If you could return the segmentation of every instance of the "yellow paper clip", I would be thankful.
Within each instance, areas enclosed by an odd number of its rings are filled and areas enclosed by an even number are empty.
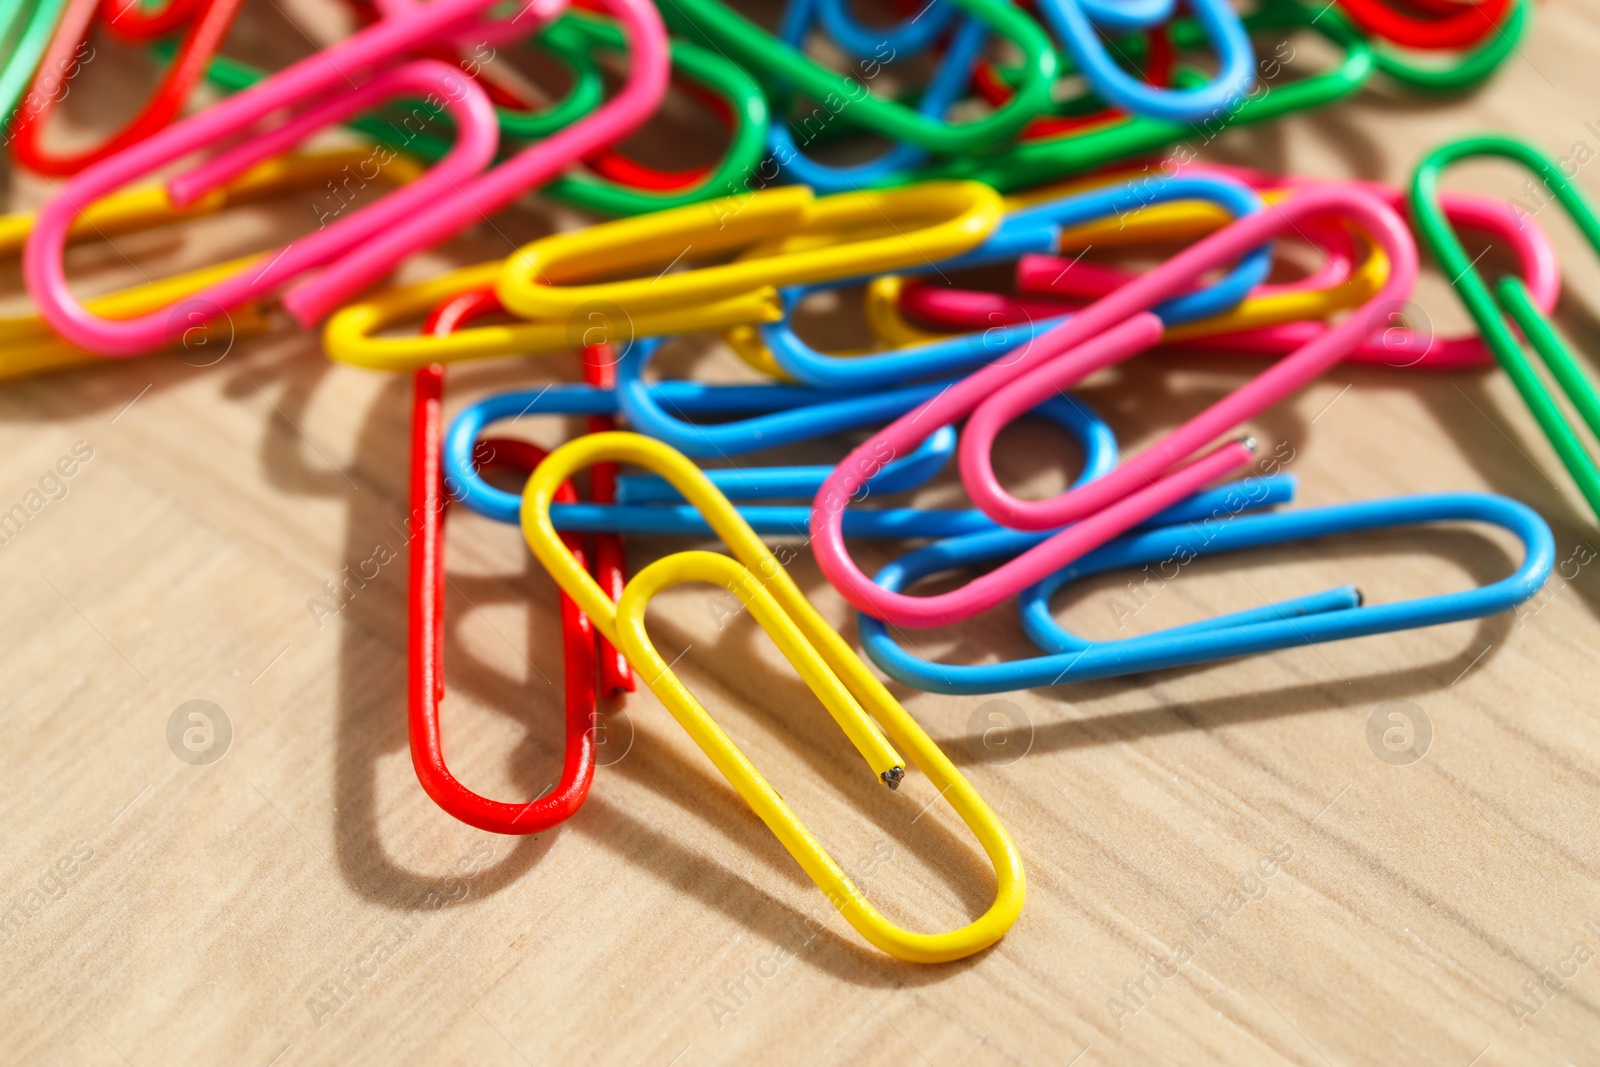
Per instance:
[[[691,461],[665,444],[636,434],[609,432],[587,435],[556,449],[533,473],[524,492],[520,521],[532,551],[603,635],[623,651],[660,700],[852,926],[872,945],[903,960],[931,963],[962,959],[998,941],[1016,920],[1024,898],[1025,880],[1018,851],[999,821],[958,770],[813,607],[780,564],[723,495]],[[876,910],[783,800],[681,682],[653,646],[643,618],[650,599],[662,590],[686,582],[714,582],[738,597],[828,709],[872,769],[891,789],[899,784],[905,766],[891,743],[906,753],[972,831],[996,870],[995,900],[981,917],[961,929],[938,934],[914,933],[894,925]],[[576,472],[606,461],[636,464],[666,478],[707,520],[737,558],[701,551],[682,552],[659,560],[633,576],[615,605],[560,541],[549,516],[555,490]]]
[[[779,320],[782,313],[776,285],[891,270],[959,254],[979,244],[1000,220],[1001,198],[989,187],[973,182],[935,182],[884,192],[852,193],[818,198],[805,186],[789,186],[608,222],[532,242],[505,260],[475,265],[420,284],[389,288],[335,312],[324,329],[324,349],[332,359],[372,369],[392,371],[477,358],[531,354]],[[421,317],[439,303],[465,291],[492,285],[507,309],[525,321],[465,328],[447,336],[381,336],[379,332]],[[743,252],[735,262],[668,274],[681,260]],[[593,282],[626,271],[650,271],[653,277]]]
[[[1339,311],[1359,305],[1382,287],[1389,274],[1389,263],[1382,250],[1362,236],[1363,258],[1344,281],[1320,287],[1287,289],[1250,296],[1229,312],[1172,328],[1165,340],[1175,342],[1247,331],[1288,322],[1325,319]],[[1232,222],[1234,217],[1213,202],[1194,200],[1148,205],[1122,216],[1106,218],[1064,229],[1059,236],[1058,254],[1198,239]],[[899,299],[906,276],[885,272],[864,285],[864,310],[867,326],[880,344],[891,349],[950,340],[954,335],[920,329],[900,312]],[[723,340],[749,365],[775,378],[787,380],[790,376],[778,365],[754,324],[743,323],[724,329]],[[1116,178],[1101,178],[1047,187],[1004,198],[1009,211],[1080,193],[1114,182]],[[1268,190],[1261,197],[1269,205],[1286,198],[1288,190]],[[838,356],[871,354],[879,349],[832,353]]]
[[[70,232],[73,239],[101,238],[177,224],[243,204],[260,202],[282,193],[329,184],[342,188],[351,179],[347,172],[371,163],[371,149],[351,149],[322,153],[284,156],[264,163],[184,209],[175,209],[163,188],[156,186],[119,193],[95,203],[79,216]],[[76,347],[57,335],[38,314],[0,317],[0,380],[103,362],[105,358]],[[95,298],[85,304],[91,311],[109,318],[134,318],[178,301],[260,257],[250,255]],[[19,255],[33,225],[33,213],[18,213],[0,217],[0,256]],[[398,155],[371,177],[358,175],[362,184],[372,179],[400,185],[420,175],[419,165]],[[267,327],[267,320],[253,306],[230,316],[233,334],[263,332]],[[208,336],[221,328],[214,324],[196,328]]]
[[[609,222],[584,230],[554,235],[526,245],[509,258],[495,289],[507,308],[529,319],[567,316],[588,302],[609,301],[631,313],[678,305],[707,304],[766,288],[872,274],[958,255],[978,246],[1000,222],[1003,202],[991,188],[974,182],[923,182],[892,190],[843,193],[817,199],[806,186],[791,186]],[[672,273],[666,272],[681,261],[745,250],[735,261]],[[573,284],[624,271],[643,272],[645,276],[582,284]]]

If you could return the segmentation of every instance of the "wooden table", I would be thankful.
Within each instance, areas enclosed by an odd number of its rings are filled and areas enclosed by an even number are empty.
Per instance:
[[[0,548],[5,674],[0,1017],[6,1063],[517,1063],[1340,1064],[1546,1064],[1600,1060],[1600,848],[1591,829],[1600,792],[1600,739],[1592,704],[1600,678],[1600,567],[1574,564],[1516,615],[987,701],[895,690],[999,812],[1025,856],[1030,891],[1021,919],[999,946],[954,966],[897,964],[859,941],[647,691],[608,708],[602,766],[587,806],[561,829],[524,840],[476,832],[445,815],[420,790],[407,755],[404,664],[409,380],[329,364],[314,337],[280,328],[218,347],[24,381],[0,392],[0,510],[42,487],[48,503]],[[692,586],[662,598],[651,626],[686,681],[892,917],[930,931],[962,924],[986,906],[993,879],[953,816],[920,776],[888,796],[746,617],[728,619],[713,590]],[[1444,490],[1493,490],[1527,501],[1551,522],[1561,560],[1593,560],[1600,534],[1503,376],[1340,369],[1253,425],[1268,449],[1288,448],[1305,504]],[[555,590],[513,530],[461,513],[450,534],[447,755],[464,782],[494,798],[536,797],[559,772],[561,686]],[[1600,4],[1551,0],[1529,40],[1484,91],[1466,98],[1417,102],[1370,88],[1358,101],[1282,125],[1226,132],[1207,156],[1319,175],[1404,181],[1424,148],[1449,134],[1510,127],[1564,156],[1579,142],[1600,150]],[[1516,545],[1492,532],[1455,528],[1353,538],[1191,565],[1130,618],[1126,573],[1084,584],[1060,611],[1081,633],[1110,638],[1353,581],[1378,602],[1490,581],[1516,566]],[[282,204],[73,254],[74,272],[101,285],[173,269],[268,245],[316,224],[313,193]],[[1155,356],[1091,381],[1082,393],[1134,446],[1243,380],[1256,362]],[[82,140],[124,116],[152,79],[143,63],[100,41],[52,136]],[[1077,452],[1058,432],[1028,425],[1007,433],[999,460],[1011,486],[1043,495],[1070,478]],[[407,268],[408,277],[505,253],[513,243],[581,220],[566,209],[517,212]],[[282,19],[311,24],[327,12],[305,2],[249,6],[229,50],[277,65],[306,47]],[[922,652],[965,663],[1027,654],[1012,611],[916,638]],[[1553,211],[1538,218],[1572,262],[1561,324],[1593,351],[1600,274]],[[578,379],[574,359],[559,357],[469,365],[449,374],[450,404],[517,383]],[[675,345],[667,372],[732,380],[749,374],[710,339]],[[1367,730],[1397,710],[1432,738],[1421,759],[1380,758]],[[831,619],[853,635],[853,620],[803,551],[791,571]],[[1442,280],[1430,275],[1416,298],[1440,333],[1465,321]],[[1472,166],[1455,183],[1500,197],[1521,196],[1521,173]],[[222,708],[191,760],[179,760],[192,700]],[[48,186],[12,173],[11,204],[38,204]],[[629,543],[636,566],[678,546],[642,537]],[[527,432],[551,445],[581,428],[551,421]],[[378,571],[335,602],[324,585]],[[997,709],[1018,728],[984,747]],[[665,143],[702,136],[681,114]],[[958,500],[948,479],[919,500]],[[1600,162],[1578,180],[1600,193]]]

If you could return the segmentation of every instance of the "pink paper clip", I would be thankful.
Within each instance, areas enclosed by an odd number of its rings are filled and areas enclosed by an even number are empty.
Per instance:
[[[960,621],[1000,603],[1125,530],[1252,460],[1254,442],[1237,440],[1197,454],[1211,442],[1297,390],[1349,355],[1373,328],[1371,313],[1409,296],[1417,274],[1417,251],[1400,217],[1371,193],[1344,186],[1309,186],[1277,204],[1241,218],[1099,300],[1021,349],[973,374],[887,426],[851,452],[824,483],[815,499],[811,524],[814,550],[822,572],[849,602],[871,616],[902,626],[935,627]],[[1308,225],[1318,217],[1341,216],[1377,243],[1390,258],[1391,275],[1377,294],[1338,323],[1325,328],[1250,382],[1104,476],[1045,502],[1018,501],[999,486],[987,459],[995,435],[1005,422],[1049,394],[1160,341],[1165,325],[1149,308],[1295,225]],[[843,510],[865,480],[896,456],[910,453],[927,435],[970,414],[960,446],[961,476],[976,504],[1002,524],[1039,530],[1072,524],[1030,550],[951,592],[915,597],[880,588],[852,561],[843,542]]]
[[[1546,233],[1517,216],[1506,203],[1488,197],[1448,193],[1441,199],[1447,216],[1459,227],[1486,234],[1509,250],[1535,304],[1548,313],[1558,299],[1561,285],[1558,259]],[[1406,317],[1397,306],[1389,325],[1365,338],[1348,357],[1352,361],[1402,368],[1457,370],[1490,365],[1494,361],[1476,333],[1441,338],[1398,323]],[[1101,269],[1086,273],[1059,256],[1029,255],[1019,260],[1016,277],[1019,292],[1033,297],[1060,296],[1097,298],[1128,279],[1128,274]],[[1279,356],[1295,350],[1324,328],[1317,322],[1294,322],[1241,333],[1193,337],[1173,343],[1181,349]],[[1330,269],[1347,269],[1351,252],[1348,229],[1323,225],[1304,229],[1329,255],[1313,276],[1281,286],[1262,286],[1257,292],[1320,288],[1328,284]],[[1321,180],[1270,174],[1253,168],[1205,163],[1185,172],[1219,174],[1238,180],[1260,192],[1331,184]],[[992,326],[1010,314],[1049,317],[1070,310],[1070,306],[1025,300],[1017,305],[992,304],[985,310],[1002,315],[984,320],[979,326]],[[1406,218],[1409,210],[1405,191],[1377,182],[1343,183],[1369,192]],[[949,308],[937,291],[921,290],[907,310],[931,310]]]
[[[583,156],[624,137],[648,118],[665,92],[668,69],[666,38],[659,17],[648,0],[606,0],[632,41],[634,61],[625,88],[593,114],[486,172],[499,140],[492,106],[481,88],[458,69],[429,59],[393,65],[419,46],[472,36],[500,40],[510,32],[505,21],[483,21],[479,16],[495,0],[435,0],[406,8],[390,3],[393,14],[250,88],[80,173],[41,211],[24,252],[24,278],[49,325],[79,346],[110,356],[134,356],[172,343],[187,329],[245,303],[283,292],[285,308],[307,327],[394,269],[405,257],[440,242],[493,213]],[[130,320],[107,320],[88,311],[67,289],[63,257],[68,228],[86,205],[164,166],[219,143],[233,147],[167,183],[168,195],[181,207],[266,158],[287,150],[322,127],[402,92],[432,94],[450,109],[459,130],[452,152],[419,180],[352,215],[278,250],[173,307]],[[563,11],[567,0],[532,0],[510,21],[526,34]],[[261,124],[285,111],[291,116],[263,129]]]

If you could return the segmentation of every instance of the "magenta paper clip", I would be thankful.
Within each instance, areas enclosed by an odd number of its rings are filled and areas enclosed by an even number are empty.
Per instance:
[[[857,447],[823,484],[814,502],[811,528],[814,550],[822,572],[847,600],[869,615],[901,626],[930,627],[955,623],[997,605],[1112,538],[1251,460],[1254,442],[1237,440],[1197,454],[1225,433],[1294,392],[1348,356],[1374,327],[1373,313],[1408,298],[1417,274],[1417,249],[1399,216],[1371,193],[1343,186],[1310,186],[1271,206],[1243,217],[1085,308],[1073,317],[901,417]],[[1205,275],[1292,228],[1335,215],[1364,232],[1390,257],[1389,280],[1367,303],[1270,366],[1265,372],[1109,473],[1045,502],[1018,501],[999,486],[987,459],[994,435],[1025,396],[1068,388],[1094,370],[1112,364],[1159,341],[1165,326],[1148,308],[1200,281]],[[843,513],[853,492],[886,461],[907,453],[929,434],[970,414],[960,447],[962,479],[978,506],[1003,525],[1045,530],[1072,522],[1039,545],[957,589],[932,596],[911,596],[877,587],[847,553],[842,532]]]
[[[1483,234],[1508,249],[1534,303],[1547,313],[1556,305],[1561,285],[1559,262],[1545,232],[1498,199],[1468,194],[1448,194],[1441,198],[1445,214],[1457,227]],[[1445,338],[1404,324],[1407,319],[1426,319],[1418,307],[1393,307],[1383,329],[1371,332],[1348,358],[1353,361],[1402,368],[1455,370],[1492,365],[1493,359],[1477,333]],[[1059,256],[1033,255],[1020,259],[1015,277],[1020,294],[1097,298],[1128,279],[1127,273],[1104,269],[1088,272]],[[1319,322],[1292,322],[1241,333],[1186,338],[1173,344],[1180,349],[1278,356],[1295,350],[1324,328]],[[1347,273],[1352,265],[1349,229],[1323,224],[1303,231],[1327,256],[1320,269],[1307,278],[1282,285],[1259,287],[1253,295],[1326,287],[1333,269]],[[1184,173],[1227,176],[1260,192],[1335,184],[1321,179],[1272,174],[1252,168],[1218,164],[1196,164]],[[991,327],[1011,314],[1055,316],[1071,307],[1027,301],[1013,307],[992,303],[984,310],[992,316],[980,325]],[[1409,205],[1404,190],[1374,181],[1338,182],[1368,192],[1408,219]],[[940,306],[953,310],[936,289],[918,293],[906,310],[941,322]]]

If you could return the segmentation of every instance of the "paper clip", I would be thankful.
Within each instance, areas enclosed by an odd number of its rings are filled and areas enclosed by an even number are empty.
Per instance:
[[[1093,20],[1078,0],[1040,0],[1039,10],[1097,95],[1134,113],[1166,121],[1189,123],[1229,114],[1255,82],[1255,51],[1240,19],[1226,0],[1188,0],[1187,6],[1217,51],[1219,72],[1208,84],[1175,89],[1148,86],[1122,70],[1110,57]],[[1138,28],[1140,23],[1121,20],[1120,29]]]
[[[1380,250],[1369,247],[1366,261],[1352,269],[1345,248],[1354,236],[1342,227],[1307,226],[1301,232],[1319,243],[1324,235],[1341,238],[1322,249],[1327,256],[1323,269],[1299,283],[1258,287],[1234,313],[1169,331],[1163,343],[1180,348],[1277,357],[1292,351],[1325,327],[1317,320],[1369,297],[1387,276],[1388,265]],[[1051,256],[1029,255],[1018,262],[1018,288],[1040,297],[1012,297],[931,287],[885,275],[868,286],[868,322],[885,342],[902,345],[937,337],[912,328],[898,313],[900,307],[920,318],[960,329],[989,329],[1064,314],[1081,305],[1038,298],[1054,293],[1097,298],[1128,279],[1128,274]],[[1536,305],[1549,312],[1560,294],[1559,265],[1546,233],[1498,201],[1479,196],[1446,194],[1440,202],[1452,223],[1494,236],[1509,249]],[[1477,333],[1452,338],[1417,334],[1396,309],[1389,326],[1365,338],[1348,360],[1402,368],[1452,370],[1482,365],[1493,359]],[[1227,221],[1226,213],[1198,203],[1145,208],[1119,221],[1120,230],[1106,223],[1083,226],[1063,236],[1064,252],[1110,246],[1136,236],[1147,225],[1170,237],[1186,238],[1209,232]],[[1314,180],[1278,177],[1247,168],[1207,164],[1190,169],[1190,173],[1216,173],[1250,184],[1270,203]],[[1404,216],[1410,215],[1405,192],[1381,183],[1355,182]],[[1191,225],[1175,228],[1181,211]]]
[[[731,346],[759,368],[768,358],[787,375],[810,384],[837,389],[881,388],[888,384],[963,371],[1003,357],[1067,318],[1060,315],[1038,322],[1028,320],[980,332],[916,344],[886,352],[843,356],[821,353],[805,343],[785,321],[754,327],[736,327],[725,334]],[[1148,205],[1176,200],[1197,200],[1215,204],[1235,217],[1256,210],[1261,201],[1243,185],[1225,178],[1181,178],[1141,185],[1133,183],[1111,184],[1014,210],[981,246],[956,260],[938,264],[939,271],[995,263],[1033,252],[1056,251],[1068,227],[1103,218],[1123,216]],[[1271,248],[1263,247],[1242,258],[1240,264],[1212,286],[1177,296],[1159,309],[1164,318],[1173,322],[1188,322],[1220,314],[1237,305],[1271,268]],[[811,289],[796,287],[781,292],[786,308],[792,310]],[[935,269],[931,262],[912,264],[914,273]]]
[[[42,55],[52,39],[66,0],[8,0],[0,14],[0,48],[7,52],[0,68],[0,111],[7,116],[0,128],[0,141],[9,140],[16,119],[22,110],[44,105],[42,100],[35,100],[32,94],[24,98],[24,92],[35,77]],[[75,64],[70,64],[68,69],[55,72],[55,82],[47,88],[48,96],[60,91],[61,83]]]
[[[1301,190],[1269,210],[1249,214],[1098,301],[1035,340],[1017,358],[982,369],[866,440],[843,461],[815,499],[812,528],[814,550],[823,573],[856,608],[889,622],[920,627],[944,625],[983,611],[1061,568],[1096,546],[1251,460],[1253,440],[1235,441],[1195,456],[1221,434],[1292,393],[1342,359],[1372,327],[1359,309],[1109,474],[1047,501],[1028,502],[1009,497],[988,468],[988,449],[1007,411],[1027,410],[1023,398],[1048,383],[1051,393],[1158,341],[1165,327],[1160,317],[1145,310],[1303,220],[1341,216],[1382,247],[1391,264],[1390,278],[1365,310],[1408,295],[1416,277],[1416,251],[1403,224],[1391,210],[1359,189],[1313,187]],[[963,482],[979,507],[1002,524],[1041,530],[1079,520],[1007,563],[950,592],[920,598],[888,592],[873,584],[847,554],[840,523],[853,491],[888,457],[912,446],[933,429],[970,414],[959,450]]]
[[[472,510],[499,521],[517,522],[519,497],[494,487],[476,474],[472,458],[485,427],[501,419],[554,414],[590,414],[620,410],[616,393],[573,386],[548,386],[491,395],[461,410],[446,434],[443,461],[450,492]],[[713,532],[701,515],[660,478],[626,474],[617,480],[617,504],[556,505],[552,513],[557,528],[565,531],[610,532],[664,536],[705,536]],[[687,415],[803,410],[795,406],[828,394],[776,385],[724,386],[669,381],[652,387],[660,405]],[[994,523],[976,509],[854,508],[844,517],[847,536],[871,538],[939,538],[997,529]],[[703,472],[725,497],[742,501],[811,497],[831,473],[831,466],[720,469]],[[1114,467],[1118,448],[1110,428],[1081,401],[1064,396],[1051,398],[1033,412],[1068,431],[1081,444],[1086,477],[1095,477]],[[955,432],[947,427],[930,435],[910,454],[885,465],[866,485],[871,494],[891,494],[915,489],[936,475],[954,454]],[[804,537],[811,517],[807,506],[740,503],[738,512],[758,533]],[[754,440],[739,449],[743,453],[762,446]]]
[[[1006,663],[968,666],[934,663],[911,654],[893,640],[884,624],[864,614],[859,619],[861,641],[869,657],[894,680],[928,691],[949,694],[979,694],[1069,684],[1477,618],[1508,610],[1539,592],[1551,571],[1555,555],[1554,539],[1546,523],[1529,507],[1504,497],[1465,493],[1412,496],[1261,515],[1242,514],[1244,510],[1279,502],[1268,493],[1268,483],[1290,481],[1283,477],[1258,480],[1259,500],[1242,499],[1210,512],[1159,516],[1154,527],[1119,536],[1021,593],[1019,604],[1024,630],[1047,655]],[[1371,606],[1352,585],[1130,638],[1103,642],[1084,640],[1065,631],[1050,613],[1050,597],[1066,584],[1103,572],[1152,564],[1176,569],[1201,556],[1381,529],[1470,520],[1500,527],[1516,535],[1524,545],[1523,561],[1514,573],[1481,588]],[[954,568],[981,566],[1036,544],[1046,535],[1011,531],[951,539],[919,549],[881,570],[876,580],[887,589],[898,590],[920,579]]]
[[[910,962],[937,963],[963,958],[997,942],[1014,923],[1023,902],[1026,883],[1019,854],[997,818],[949,760],[806,599],[782,565],[693,462],[664,445],[633,433],[592,434],[555,449],[527,482],[521,514],[522,531],[534,553],[600,631],[623,650],[655,694],[845,918],[871,945]],[[893,925],[877,911],[788,806],[683,685],[651,643],[643,618],[650,599],[665,588],[694,580],[720,585],[740,599],[824,704],[877,777],[893,790],[905,776],[904,751],[972,832],[995,868],[995,899],[982,916],[958,930],[937,934],[914,933]],[[613,603],[561,542],[549,514],[557,487],[580,470],[603,460],[643,466],[666,478],[702,514],[733,553],[733,558],[710,552],[681,553],[652,563],[630,580],[619,603]]]
[[[891,191],[844,193],[818,198],[806,187],[790,186],[604,223],[584,230],[555,234],[524,246],[507,259],[495,289],[506,309],[528,319],[566,318],[588,305],[610,303],[628,315],[686,305],[710,306],[778,286],[868,274],[954,257],[979,245],[1001,221],[1001,203],[994,191],[978,183],[917,183]],[[747,254],[730,262],[670,273],[662,273],[691,251],[698,257],[744,250]],[[648,272],[645,276],[583,284],[588,278],[627,271]]]
[[[147,174],[151,169],[245,128],[312,92],[332,93],[274,128],[243,143],[244,153],[230,151],[169,182],[167,192],[181,208],[262,160],[287,149],[319,127],[399,94],[437,92],[457,114],[460,138],[454,151],[419,180],[277,251],[258,268],[235,272],[191,297],[191,306],[208,319],[248,302],[266,298],[294,278],[344,254],[378,230],[415,217],[422,204],[447,199],[446,192],[479,172],[492,158],[498,137],[492,109],[482,90],[455,68],[429,59],[383,70],[354,91],[340,92],[345,72],[336,59],[359,66],[414,42],[405,36],[398,43],[388,40],[401,28],[420,36],[462,6],[470,8],[483,0],[439,0],[413,19],[381,23],[291,67],[260,86],[170,126],[126,150],[85,168],[40,211],[23,253],[24,276],[30,292],[50,325],[74,344],[104,354],[133,355],[164,346],[179,337],[187,320],[157,311],[124,321],[102,319],[83,307],[66,286],[63,245],[81,204],[89,204]]]
[[[928,157],[925,150],[909,142],[897,142],[886,152],[869,162],[847,166],[828,166],[806,156],[783,117],[771,123],[766,137],[773,161],[796,183],[807,185],[820,192],[832,193],[869,187],[880,177],[913,168]],[[966,17],[958,25],[918,105],[919,113],[939,119],[961,98],[988,33],[982,23]],[[789,0],[778,36],[796,49],[803,45],[814,11],[826,22],[831,15],[841,18],[849,17],[841,0]],[[960,10],[952,4],[934,4],[919,22],[903,24],[911,28],[947,25],[950,20],[940,14],[953,15]],[[800,122],[808,144],[828,130],[805,115]],[[871,44],[872,51],[881,51],[883,44]]]
[[[1499,280],[1492,290],[1458,238],[1441,206],[1439,183],[1443,170],[1465,159],[1488,157],[1509,160],[1532,172],[1542,183],[1547,196],[1560,203],[1593,250],[1600,254],[1600,220],[1588,198],[1547,154],[1525,141],[1499,134],[1487,134],[1446,142],[1423,159],[1413,176],[1411,206],[1419,234],[1448,277],[1478,327],[1480,334],[1530,409],[1592,510],[1600,517],[1600,470],[1522,346],[1525,338],[1592,433],[1600,431],[1600,396],[1594,381],[1521,278],[1512,275]]]
[[[286,192],[321,185],[370,160],[365,150],[351,149],[305,155],[289,154],[267,162],[179,211],[159,186],[123,191],[97,202],[80,216],[69,235],[69,240],[89,239],[170,225],[213,214],[231,206],[257,202]],[[110,318],[131,317],[166,307],[185,324],[180,340],[192,351],[212,342],[214,330],[184,299],[259,258],[251,256],[90,299],[86,305],[95,313]],[[72,345],[36,315],[0,317],[0,380],[99,363],[104,357]],[[35,222],[33,213],[19,213],[0,218],[0,256],[19,254]],[[404,156],[397,156],[375,170],[373,180],[396,186],[416,179],[422,170]],[[248,304],[230,314],[226,328],[235,336],[267,330],[267,320]]]
[[[243,0],[170,0],[153,15],[141,9],[140,0],[69,0],[56,35],[44,56],[30,96],[38,96],[41,106],[23,110],[12,134],[12,153],[21,165],[37,173],[54,176],[71,174],[141,141],[170,123],[182,110],[188,96],[228,32]],[[93,56],[89,36],[97,11],[107,31],[131,45],[171,34],[188,25],[177,55],[150,101],[134,118],[108,138],[88,149],[64,154],[48,153],[40,143],[43,125],[59,100],[65,97],[60,85],[81,67],[85,48]],[[55,78],[54,88],[46,82]]]
[[[423,325],[423,333],[447,336],[475,318],[501,311],[499,303],[490,290],[484,289],[465,293],[436,307]],[[599,534],[592,539],[593,574],[609,595],[618,596],[626,582],[625,553],[620,537],[614,534]],[[633,691],[636,685],[626,660],[609,642],[601,640],[598,655],[601,692],[610,697]],[[615,465],[599,465],[591,471],[590,496],[597,505],[614,501]],[[591,348],[583,352],[584,376],[595,387],[610,389],[613,385],[610,364]],[[418,438],[419,430],[414,429],[413,451],[427,444],[432,461],[437,467],[440,453],[437,429],[434,425],[432,438]],[[608,417],[590,417],[589,432],[614,429]],[[464,466],[477,481],[477,460],[483,449],[475,448]],[[440,385],[430,387],[442,395],[442,377]],[[435,365],[417,372],[441,370]],[[523,473],[531,473],[536,461]]]
[[[784,11],[784,25],[777,36],[798,50],[804,44],[803,33],[790,32],[790,26],[797,24],[804,30],[810,22],[809,10],[802,16],[796,11],[815,5],[815,15],[835,44],[856,59],[881,58],[885,47],[897,60],[921,54],[938,39],[961,12],[961,8],[953,3],[935,2],[917,5],[917,14],[897,24],[886,26],[863,26],[850,12],[847,0],[790,0]]]
[[[302,106],[300,113],[174,179],[168,189],[181,204],[257,162],[289,147],[321,127],[398,93],[439,90],[458,119],[458,149],[412,186],[281,250],[254,278],[236,277],[203,293],[219,312],[253,297],[270,294],[317,267],[315,284],[302,284],[283,295],[283,306],[304,325],[321,319],[327,311],[388,272],[404,256],[442,240],[561,171],[566,164],[627,134],[650,115],[666,87],[666,42],[659,18],[647,0],[606,0],[629,32],[635,55],[624,88],[595,113],[479,176],[496,148],[498,132],[485,92],[454,68],[427,59],[380,71],[356,91],[342,92],[350,73],[387,62],[410,47],[472,26],[487,0],[441,0],[408,8],[283,71],[255,87],[164,130],[133,148],[85,170],[45,207],[25,255],[25,275],[48,320],[65,336],[96,350],[136,351],[160,345],[172,332],[159,314],[127,322],[107,322],[88,314],[66,291],[60,244],[76,203],[92,201],[156,166],[187,154],[221,135],[254,126],[285,107]],[[534,15],[548,15],[562,0],[532,0]]]
[[[562,641],[565,682],[565,734],[563,771],[559,782],[546,796],[520,804],[487,799],[462,784],[446,767],[438,708],[444,695],[444,520],[450,500],[443,490],[439,462],[443,369],[434,365],[415,372],[411,470],[412,517],[418,528],[410,543],[408,673],[408,726],[413,766],[425,791],[442,809],[462,822],[493,833],[524,835],[542,832],[572,816],[587,798],[595,767],[596,694],[595,689],[596,645],[588,619],[564,592],[561,596]],[[493,463],[530,470],[544,457],[543,450],[526,442],[500,439],[492,442]],[[563,535],[563,546],[580,568],[585,566],[581,535]],[[576,501],[576,492],[565,482],[554,490],[554,499]]]
[[[838,74],[821,66],[793,45],[776,38],[718,0],[676,0],[662,12],[676,32],[691,40],[703,41],[751,71],[776,96],[802,95],[818,102],[818,121],[828,124],[847,111],[849,124],[939,154],[970,152],[1002,143],[1048,107],[1060,63],[1047,34],[1036,22],[1006,0],[950,0],[951,4],[1013,44],[1020,53],[1019,83],[1010,102],[970,122],[950,123],[874,93],[864,83],[876,79],[895,54],[875,46],[871,57],[860,60],[851,74]]]
[[[609,215],[638,215],[746,189],[764,154],[769,115],[766,98],[757,83],[740,67],[719,54],[678,38],[670,41],[672,74],[697,98],[707,99],[728,124],[728,143],[718,164],[685,171],[657,171],[608,149],[584,158],[582,166],[558,175],[540,190],[543,196]],[[614,21],[571,9],[546,28],[535,42],[563,69],[571,83],[562,100],[538,112],[496,104],[502,141],[527,142],[546,137],[593,111],[601,103],[604,86],[596,51],[626,50],[627,39]],[[208,68],[208,79],[219,88],[234,94],[266,78],[266,72],[220,57]],[[450,138],[421,130],[406,146],[406,152],[425,159],[439,159],[449,150]],[[394,133],[382,115],[352,119],[349,127],[380,140]]]
[[[1338,48],[1342,54],[1334,67],[1299,80],[1274,82],[1269,92],[1260,85],[1283,72],[1286,57],[1278,54],[1262,58],[1255,64],[1260,75],[1256,88],[1243,95],[1235,107],[1209,114],[1196,124],[1141,115],[1050,138],[1023,141],[982,153],[952,154],[919,167],[914,172],[883,176],[876,184],[888,186],[909,180],[977,179],[1002,192],[1012,192],[1079,174],[1178,144],[1199,135],[1208,138],[1225,129],[1274,120],[1288,114],[1328,105],[1358,92],[1374,71],[1373,48],[1342,18],[1325,18],[1294,0],[1268,0],[1243,20],[1247,31],[1271,33],[1281,42],[1285,31],[1305,27]],[[1181,48],[1196,46],[1205,36],[1204,30],[1187,18],[1168,24],[1175,44]],[[1194,149],[1183,146],[1172,153],[1181,167],[1194,159]],[[1197,81],[1185,70],[1174,79],[1183,85]]]
[[[1511,6],[1511,0],[1485,0],[1466,6],[1452,2],[1432,3],[1422,0],[1412,5],[1412,9],[1430,12],[1426,15],[1415,15],[1392,6],[1382,0],[1338,0],[1339,6],[1347,17],[1365,33],[1378,36],[1406,48],[1425,51],[1468,49],[1475,46],[1497,30]]]

